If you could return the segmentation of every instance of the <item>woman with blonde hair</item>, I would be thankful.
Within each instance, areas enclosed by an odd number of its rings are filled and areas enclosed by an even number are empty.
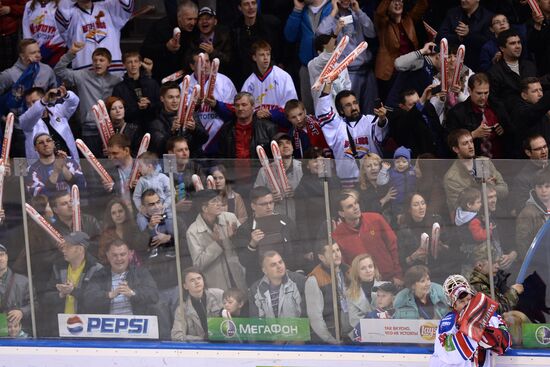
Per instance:
[[[393,187],[389,187],[386,185],[381,186],[376,183],[378,175],[380,171],[382,163],[382,158],[374,153],[368,153],[363,156],[360,162],[360,171],[358,191],[360,195],[360,206],[362,212],[372,212],[383,213],[387,205],[390,201],[395,199],[397,192]]]
[[[377,293],[372,289],[386,282],[380,281],[381,276],[372,256],[367,253],[355,256],[352,262],[349,272],[350,284],[347,292],[347,296],[349,311],[350,326],[356,326],[362,318],[366,318],[367,314],[375,309],[374,304],[374,299]]]

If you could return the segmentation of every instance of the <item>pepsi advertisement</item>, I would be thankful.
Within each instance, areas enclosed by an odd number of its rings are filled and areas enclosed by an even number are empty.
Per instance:
[[[112,338],[135,339],[158,339],[159,337],[157,316],[125,315],[80,314],[58,314],[59,337],[82,338]]]

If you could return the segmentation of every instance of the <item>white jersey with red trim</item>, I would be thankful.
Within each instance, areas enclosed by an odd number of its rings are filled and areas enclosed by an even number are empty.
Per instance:
[[[378,126],[376,115],[364,115],[356,122],[347,123],[332,107],[332,96],[329,94],[319,98],[316,105],[316,115],[318,119],[327,143],[332,150],[336,161],[336,169],[338,177],[346,181],[357,181],[359,174],[359,169],[355,158],[359,159],[369,152],[375,153],[381,156],[381,151],[380,144],[385,138],[389,130],[389,124],[387,121],[383,127]],[[355,143],[356,153],[356,157],[354,157],[348,136],[348,130]]]
[[[36,2],[34,9],[31,9],[32,0],[26,3],[22,21],[23,39],[32,38],[38,42],[39,46],[54,47],[63,47],[65,43],[59,34],[55,20],[55,15],[57,8],[57,4],[53,1],[43,4]]]
[[[268,109],[284,108],[285,103],[291,99],[297,99],[297,93],[292,79],[288,73],[275,65],[268,69],[264,75],[260,77],[256,73],[252,73],[244,83],[241,91],[250,93],[254,96],[256,108],[262,107]]]
[[[69,47],[75,42],[81,42],[85,43],[85,48],[78,52],[72,63],[73,70],[77,70],[91,67],[92,63],[92,54],[94,50],[100,47],[107,48],[111,53],[112,57],[112,61],[109,72],[124,72],[124,68],[121,60],[120,37],[120,31],[130,18],[134,7],[134,0],[105,0],[103,1],[93,1],[91,9],[87,10],[79,7],[78,3],[68,6],[59,5],[55,17],[57,26],[61,36]]]
[[[208,141],[203,146],[203,150],[206,150],[219,131],[224,122],[208,104],[204,103],[200,108],[198,114],[199,119],[203,126],[207,131],[209,135]],[[214,100],[222,102],[232,104],[237,93],[236,89],[232,81],[226,76],[218,72],[217,75],[214,90]],[[190,74],[190,80],[188,94],[189,98],[192,94],[193,87],[198,83],[194,74]],[[206,82],[204,87],[206,92],[209,86],[210,78]],[[182,86],[180,82],[180,90]]]
[[[482,363],[480,365],[479,350],[484,349],[478,342],[459,331],[456,322],[459,316],[455,311],[451,311],[441,320],[438,327],[434,344],[434,352],[430,359],[430,367],[492,367],[492,351],[486,348],[486,354]],[[505,328],[505,324],[500,315],[495,313],[489,321],[488,326],[496,328]]]

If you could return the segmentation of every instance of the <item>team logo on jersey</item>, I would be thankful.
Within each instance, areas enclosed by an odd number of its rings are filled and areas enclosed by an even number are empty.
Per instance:
[[[106,29],[106,23],[101,20],[101,18],[105,17],[105,13],[102,11],[100,11],[97,16],[95,16],[96,21],[93,23],[89,23],[82,26],[82,30],[85,35],[86,40],[94,42],[99,44],[107,37],[107,33],[101,29]]]

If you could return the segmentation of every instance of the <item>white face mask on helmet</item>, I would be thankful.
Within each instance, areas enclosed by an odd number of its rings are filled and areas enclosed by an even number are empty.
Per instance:
[[[463,293],[474,295],[474,293],[470,285],[465,277],[459,274],[450,275],[444,282],[443,286],[445,294],[446,295],[450,306],[453,307],[453,306]]]

